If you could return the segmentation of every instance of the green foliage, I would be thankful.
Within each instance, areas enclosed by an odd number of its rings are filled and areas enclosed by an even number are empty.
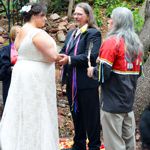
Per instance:
[[[125,1],[122,2],[122,0],[111,0],[108,2],[109,1],[105,2],[108,4],[104,5],[102,5],[106,7],[106,16],[108,16],[108,18],[111,14],[113,9],[117,7],[125,7],[130,8],[130,4]]]
[[[75,3],[77,3],[81,2],[81,0],[75,0]]]
[[[9,6],[11,11],[14,10],[18,9],[18,7],[20,7],[26,4],[27,3],[29,3],[29,0],[21,0],[23,1],[18,0],[14,0],[12,1],[10,0],[10,5],[11,6]],[[3,2],[6,8],[7,9],[8,9],[8,5],[7,1],[5,1]]]
[[[136,3],[143,3],[145,1],[143,0],[135,0]]]
[[[67,11],[69,2],[69,0],[68,1],[66,0],[52,0],[50,5],[48,9],[50,12],[58,12]],[[79,3],[80,2],[84,2],[81,0],[75,0],[75,4]]]
[[[140,30],[141,30],[144,23],[144,22],[143,18],[139,15],[139,9],[135,7],[137,3],[141,3],[145,0],[134,0],[130,1],[130,3],[126,1],[118,0],[95,0],[94,7],[94,11],[98,25],[101,26],[102,24],[100,12],[101,8],[106,8],[106,14],[104,14],[108,17],[110,17],[111,14],[113,9],[115,9],[117,7],[126,7],[133,11],[134,20],[135,28],[136,32],[140,32]]]
[[[9,45],[9,41],[8,39],[5,43],[1,44],[0,43],[0,48],[4,47],[5,46]]]
[[[100,6],[106,7],[107,8],[111,6],[111,5],[115,5],[119,2],[121,1],[119,0],[96,0],[95,3],[96,4]]]
[[[101,26],[102,24],[100,12],[100,8],[99,10],[100,5],[99,0],[95,0],[94,7],[94,13],[97,23],[98,26]]]
[[[66,11],[68,7],[68,2],[67,2],[64,0],[53,0],[55,1],[52,0],[50,5],[48,9],[50,12],[57,12]]]
[[[138,34],[140,32],[144,24],[144,20],[139,14],[139,9],[137,8],[133,11],[134,21],[135,30]]]
[[[100,19],[100,15],[101,16],[99,12],[99,8],[95,8],[94,11],[95,16],[98,27],[99,26],[103,25],[102,24],[102,20]]]

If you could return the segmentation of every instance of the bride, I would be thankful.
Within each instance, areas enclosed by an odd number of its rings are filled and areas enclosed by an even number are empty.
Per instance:
[[[44,30],[40,29],[45,25],[46,17],[46,7],[38,3],[32,3],[34,4],[29,4],[23,7],[20,12],[22,13],[25,23],[17,37],[15,42],[15,46],[18,51],[18,59],[13,69],[11,83],[8,95],[7,100],[3,114],[0,124],[0,140],[1,150],[58,150],[58,129],[56,97],[55,70],[55,61],[59,60],[58,54],[56,50],[56,43]]]

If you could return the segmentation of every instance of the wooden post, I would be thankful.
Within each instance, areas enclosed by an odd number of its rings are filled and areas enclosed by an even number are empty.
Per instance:
[[[10,13],[10,0],[7,0],[7,13],[8,17],[7,15],[8,19],[8,31],[10,31],[11,18]]]
[[[69,19],[71,18],[74,5],[74,0],[69,0],[68,10],[68,14],[67,15]]]

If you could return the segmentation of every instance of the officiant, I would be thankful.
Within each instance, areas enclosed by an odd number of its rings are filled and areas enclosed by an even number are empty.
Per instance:
[[[92,10],[89,4],[85,3],[80,3],[76,5],[75,10],[73,15],[74,19],[77,24],[77,28],[72,30],[68,32],[65,43],[60,53],[62,58],[59,62],[60,65],[63,65],[62,76],[62,84],[66,84],[66,90],[70,108],[73,120],[75,133],[74,139],[74,143],[72,149],[73,150],[86,150],[86,139],[88,138],[89,142],[88,144],[89,150],[98,150],[101,144],[100,139],[100,108],[98,88],[98,81],[92,79],[87,76],[87,71],[88,65],[96,66],[96,61],[101,43],[101,34],[97,27]]]

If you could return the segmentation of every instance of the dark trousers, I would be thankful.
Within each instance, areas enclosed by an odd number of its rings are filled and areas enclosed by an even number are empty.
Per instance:
[[[142,146],[142,150],[150,150],[150,102],[149,104],[142,113],[140,120],[139,127],[140,132],[141,136]]]
[[[3,102],[3,106],[5,106],[6,101],[9,89],[11,80],[11,75],[7,75],[7,76],[2,82],[2,88]]]
[[[89,142],[88,144],[89,150],[99,150],[100,144],[101,146],[100,137],[100,129],[101,131],[100,124],[100,108],[99,95],[98,88],[87,89],[83,90],[78,90],[77,95],[77,101],[78,109],[76,113],[72,109],[72,104],[71,89],[67,88],[67,96],[68,98],[71,111],[74,125],[75,134],[74,139],[74,143],[73,148],[74,146],[75,150],[86,150],[86,140],[88,137]]]

